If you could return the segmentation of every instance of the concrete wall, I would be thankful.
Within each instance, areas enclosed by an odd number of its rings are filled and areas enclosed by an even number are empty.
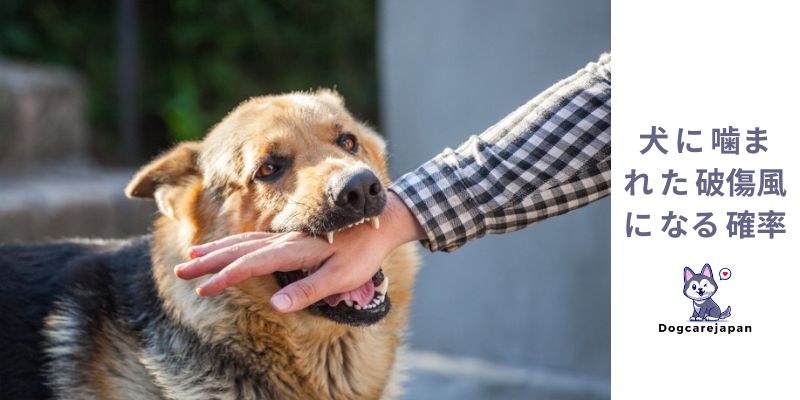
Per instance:
[[[446,147],[455,147],[469,135],[479,133],[559,79],[563,78],[610,49],[610,4],[606,1],[587,0],[549,1],[412,0],[381,1],[379,11],[379,43],[384,131],[390,142],[391,166],[394,177],[414,168]],[[607,198],[582,209],[511,234],[490,237],[471,243],[453,254],[425,254],[423,270],[419,276],[412,323],[412,346],[416,349],[485,360],[607,382],[610,368],[610,206]]]

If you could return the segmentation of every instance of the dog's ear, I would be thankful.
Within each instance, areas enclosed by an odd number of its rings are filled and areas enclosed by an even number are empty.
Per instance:
[[[159,156],[138,171],[129,183],[125,190],[127,196],[133,198],[154,198],[161,213],[175,219],[174,208],[172,204],[174,189],[178,188],[190,178],[202,176],[198,165],[198,159],[202,142],[184,142]]]
[[[684,270],[684,282],[691,280],[694,275],[694,273],[691,268],[687,267],[685,267]]]
[[[334,89],[320,88],[314,94],[321,100],[344,107],[345,103],[343,97]]]
[[[703,275],[709,278],[712,278],[713,276],[712,270],[709,264],[707,262],[703,267],[701,273]]]

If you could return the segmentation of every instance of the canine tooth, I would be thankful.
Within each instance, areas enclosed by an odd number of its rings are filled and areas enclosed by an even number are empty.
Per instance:
[[[345,304],[349,307],[352,307],[353,306],[353,302],[350,300],[344,300]]]
[[[354,307],[357,310],[361,310],[362,308],[359,304],[355,304]]]
[[[376,287],[376,291],[380,292],[384,297],[388,290],[389,280],[388,276],[385,276],[384,279],[381,284],[377,289]]]
[[[379,217],[376,216],[371,220],[373,228],[374,227],[377,231],[380,227],[380,224]]]
[[[330,243],[328,244],[333,244],[334,236],[334,232],[328,232],[327,235],[327,241]]]

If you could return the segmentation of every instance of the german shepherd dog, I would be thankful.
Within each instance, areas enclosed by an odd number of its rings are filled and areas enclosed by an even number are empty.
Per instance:
[[[397,354],[402,344],[417,261],[415,247],[406,244],[391,254],[371,281],[375,288],[371,308],[343,302],[332,306],[322,301],[300,312],[283,314],[273,310],[268,299],[280,288],[308,274],[301,270],[252,278],[213,297],[198,297],[194,289],[207,278],[184,281],[174,277],[173,266],[188,261],[187,248],[232,234],[253,231],[300,231],[323,238],[352,224],[377,219],[385,204],[385,186],[388,182],[384,142],[372,130],[349,115],[340,96],[331,90],[254,98],[244,102],[217,124],[202,141],[182,143],[139,170],[125,191],[131,197],[155,199],[160,212],[150,235],[126,240],[72,240],[42,244],[11,244],[0,246],[0,398],[121,399],[376,399],[396,396]],[[336,199],[357,197],[365,196],[357,206]]]

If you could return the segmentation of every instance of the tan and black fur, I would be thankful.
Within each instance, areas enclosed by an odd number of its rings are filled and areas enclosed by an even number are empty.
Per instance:
[[[369,169],[385,184],[389,183],[383,140],[349,114],[336,92],[323,91],[254,98],[240,105],[210,131],[203,141],[182,143],[144,167],[126,188],[129,196],[156,199],[160,212],[150,236],[121,241],[67,241],[42,245],[0,245],[0,272],[8,278],[0,283],[0,323],[7,328],[2,335],[2,392],[10,398],[152,399],[374,399],[396,395],[397,353],[403,341],[417,260],[413,247],[403,246],[390,255],[382,267],[390,281],[391,309],[381,321],[365,327],[338,323],[308,311],[284,314],[272,310],[268,299],[280,286],[273,275],[252,278],[213,297],[197,297],[195,289],[205,278],[187,282],[174,277],[173,266],[186,261],[187,247],[247,231],[304,231],[315,236],[332,227],[328,186],[335,175],[353,168]],[[292,161],[280,181],[266,183],[252,179],[261,162],[277,154]],[[341,150],[335,139],[344,131],[356,136],[361,149],[354,154]]]

